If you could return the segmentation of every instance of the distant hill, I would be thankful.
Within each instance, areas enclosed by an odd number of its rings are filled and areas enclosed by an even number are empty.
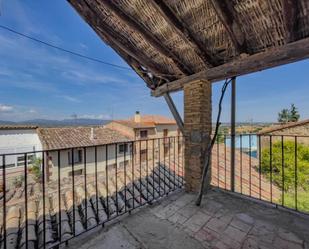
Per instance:
[[[102,125],[106,124],[110,122],[110,120],[92,119],[84,119],[80,118],[82,119],[70,119],[58,120],[38,119],[28,120],[17,122],[0,120],[0,125],[34,125],[43,127],[47,127],[68,126],[91,126]]]

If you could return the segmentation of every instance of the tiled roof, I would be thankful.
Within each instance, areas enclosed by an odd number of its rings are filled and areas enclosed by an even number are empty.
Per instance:
[[[157,125],[160,124],[176,124],[176,121],[173,119],[160,115],[142,115],[141,118],[141,122],[146,123],[153,123]],[[129,120],[132,120],[133,122],[134,119],[134,117]]]
[[[6,130],[21,129],[37,129],[38,127],[39,126],[27,125],[0,125],[0,130]]]
[[[113,122],[116,122],[129,127],[134,128],[155,128],[155,124],[152,122],[135,122],[132,120],[116,120]]]
[[[164,116],[158,115],[143,115],[141,116],[141,120],[140,122],[136,122],[134,121],[134,117],[132,117],[126,120],[117,120],[113,121],[127,126],[133,128],[155,128],[156,125],[170,124],[172,125],[176,124],[176,121],[175,120]]]
[[[297,122],[292,122],[285,124],[281,125],[277,125],[266,128],[260,131],[258,134],[263,135],[261,134],[266,134],[277,131],[283,130],[289,128],[291,128],[304,125],[309,124],[309,119],[308,119]]]
[[[38,134],[41,141],[44,149],[56,149],[76,147],[82,147],[87,146],[107,144],[112,143],[130,141],[129,137],[125,136],[117,131],[113,130],[103,127],[98,126],[96,127],[73,127],[51,128],[38,128]],[[91,129],[93,129],[94,138],[91,138]]]

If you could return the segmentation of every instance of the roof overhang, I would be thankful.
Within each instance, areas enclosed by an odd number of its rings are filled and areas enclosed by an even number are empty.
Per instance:
[[[303,0],[254,0],[248,1],[232,0],[173,0],[169,1],[157,0],[107,0],[68,0],[71,4],[100,37],[116,51],[143,79],[151,90],[153,96],[160,96],[167,92],[180,90],[188,82],[198,79],[206,79],[213,82],[227,78],[246,74],[309,58],[309,0]]]

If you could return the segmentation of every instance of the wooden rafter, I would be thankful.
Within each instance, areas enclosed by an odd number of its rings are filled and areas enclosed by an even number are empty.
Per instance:
[[[167,92],[173,92],[181,90],[185,84],[187,84],[195,80],[206,79],[212,82],[223,80],[229,78],[259,71],[290,63],[298,61],[309,58],[309,38],[304,38],[304,39],[291,43],[278,47],[272,48],[266,51],[262,52],[240,59],[222,65],[217,67],[211,68],[175,81],[167,83],[163,85],[152,91],[152,96],[158,97],[163,95]]]
[[[245,36],[240,27],[236,19],[236,14],[231,0],[211,0],[212,5],[220,20],[228,33],[235,48],[239,54],[244,53],[248,53],[248,47],[246,41]]]
[[[283,0],[282,4],[283,12],[283,19],[285,30],[285,34],[286,34],[285,39],[286,43],[291,42],[295,40],[295,34],[294,30],[297,30],[297,1],[293,0]]]
[[[154,63],[149,59],[148,60],[145,54],[131,46],[123,44],[122,40],[117,39],[117,36],[113,35],[114,31],[107,25],[101,21],[99,18],[99,22],[96,28],[99,34],[100,34],[106,38],[111,46],[112,47],[117,47],[119,48],[131,57],[138,61],[140,65],[147,69],[148,69],[149,73],[151,73],[154,75],[161,76],[162,74],[166,75],[170,74],[162,67]],[[171,76],[167,76],[168,79]]]
[[[197,55],[202,59],[206,66],[210,66],[211,67],[217,65],[217,62],[214,57],[210,52],[206,50],[205,46],[193,35],[189,28],[183,21],[179,19],[172,9],[162,0],[151,0],[150,2],[152,3],[154,7],[164,18],[170,26],[175,28],[175,29],[182,38],[183,39],[190,43]]]
[[[175,64],[184,75],[189,75],[195,73],[186,65],[185,65],[179,57],[169,49],[162,45],[162,44],[156,37],[143,27],[133,18],[129,15],[123,11],[116,5],[111,1],[101,1],[98,3],[97,1],[97,4],[101,4],[105,6],[105,8],[112,12],[112,13],[120,19],[123,23],[127,25],[133,30],[141,34],[145,40],[161,53],[163,55],[167,57],[172,59]]]

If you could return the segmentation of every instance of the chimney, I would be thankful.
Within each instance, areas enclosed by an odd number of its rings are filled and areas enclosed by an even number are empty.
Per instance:
[[[90,137],[91,140],[96,139],[95,135],[94,134],[94,128],[92,127],[91,126]]]
[[[134,122],[139,123],[141,122],[141,116],[139,111],[136,111],[135,115],[134,116]]]

